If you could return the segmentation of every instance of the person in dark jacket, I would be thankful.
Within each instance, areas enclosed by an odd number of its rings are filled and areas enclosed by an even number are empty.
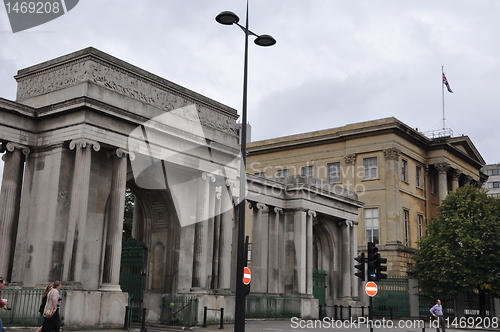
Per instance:
[[[47,300],[47,296],[53,286],[52,284],[49,284],[45,289],[44,293],[42,295],[42,301],[40,306],[39,309],[40,316],[43,317],[43,313],[46,305]],[[42,328],[43,327],[39,327],[35,332],[41,332]]]
[[[46,304],[45,309],[51,311],[51,317],[45,317],[45,314],[41,332],[59,332],[60,330],[61,320],[59,311],[61,299],[59,292],[62,285],[60,281],[55,281],[52,288],[47,295],[47,300]]]

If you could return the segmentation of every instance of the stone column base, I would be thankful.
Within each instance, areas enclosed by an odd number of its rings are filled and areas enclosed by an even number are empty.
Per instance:
[[[128,294],[124,292],[96,291],[88,291],[66,290],[66,296],[64,299],[62,315],[64,320],[64,326],[65,330],[106,329],[124,328],[125,308],[128,304]]]
[[[122,291],[120,285],[108,284],[102,284],[100,288],[99,287],[99,291],[106,292],[120,292]]]
[[[302,298],[301,301],[301,319],[319,319],[319,300],[314,298]]]

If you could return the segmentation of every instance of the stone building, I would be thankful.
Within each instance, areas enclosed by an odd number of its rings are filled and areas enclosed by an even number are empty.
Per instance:
[[[170,306],[163,300],[173,296],[198,298],[198,321],[202,321],[203,307],[225,308],[225,316],[229,321],[234,317],[235,257],[237,226],[233,207],[245,197],[238,197],[239,183],[247,183],[247,200],[252,208],[251,224],[253,277],[248,307],[256,312],[269,311],[269,305],[288,307],[290,313],[306,318],[318,316],[318,295],[328,304],[348,304],[359,300],[358,283],[353,276],[352,260],[357,250],[358,210],[362,205],[356,194],[337,186],[298,176],[276,181],[253,176],[239,180],[239,151],[235,110],[93,48],[87,48],[19,71],[15,78],[18,84],[16,101],[0,99],[0,148],[5,163],[0,194],[0,272],[15,288],[45,287],[50,281],[61,280],[66,291],[64,320],[66,328],[122,327],[128,298],[120,282],[124,201],[126,187],[136,195],[132,235],[147,250],[134,283],[143,307],[147,308],[147,322],[158,323]],[[313,281],[315,269],[329,271],[322,274],[322,295],[315,291]]]
[[[489,164],[482,167],[482,172],[488,176],[488,178],[482,187],[487,190],[488,195],[495,197],[500,197],[500,164]]]
[[[418,248],[417,242],[425,230],[425,225],[428,219],[436,216],[441,200],[451,191],[469,182],[481,185],[487,177],[479,170],[486,164],[468,136],[429,138],[393,117],[377,120],[347,125],[342,127],[254,142],[248,145],[247,172],[269,178],[277,178],[298,174],[319,179],[356,192],[364,204],[359,213],[358,239],[359,251],[366,250],[366,242],[375,242],[383,257],[388,258],[388,274],[406,276],[411,269],[412,253]]]

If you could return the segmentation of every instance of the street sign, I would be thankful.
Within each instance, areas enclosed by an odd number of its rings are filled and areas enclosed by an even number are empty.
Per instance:
[[[248,267],[244,267],[244,271],[243,282],[246,286],[247,285],[250,283],[251,279],[251,272],[249,268]]]
[[[372,283],[371,281],[367,283],[365,287],[366,294],[371,297],[375,296],[376,295],[378,290],[377,286],[373,281]]]

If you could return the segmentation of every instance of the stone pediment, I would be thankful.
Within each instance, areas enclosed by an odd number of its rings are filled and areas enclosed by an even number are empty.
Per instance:
[[[486,163],[479,152],[474,145],[468,136],[459,136],[455,137],[449,137],[441,139],[431,140],[431,146],[435,148],[441,149],[439,148],[445,149],[451,151],[456,154],[459,154],[466,157],[476,163],[481,167],[486,164]]]

